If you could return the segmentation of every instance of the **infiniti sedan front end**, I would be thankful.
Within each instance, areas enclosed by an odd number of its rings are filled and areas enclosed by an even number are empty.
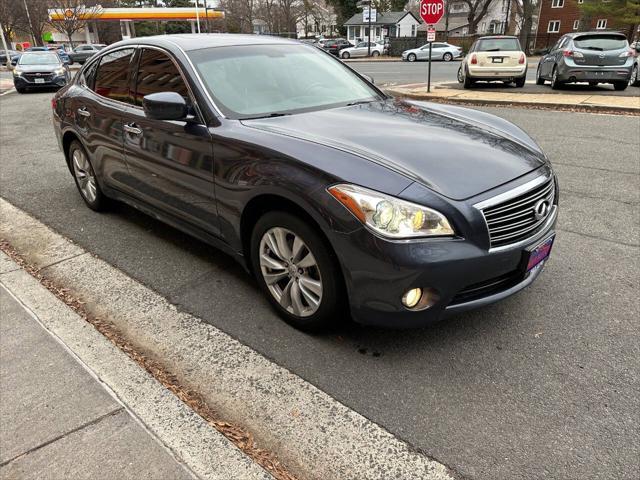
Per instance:
[[[57,94],[52,103],[55,132],[81,196],[90,209],[107,209],[109,200],[121,200],[230,254],[250,272],[281,318],[298,328],[313,331],[344,317],[347,309],[358,323],[415,328],[446,317],[450,314],[495,302],[522,290],[540,275],[553,245],[558,204],[558,184],[549,161],[536,143],[518,127],[494,115],[460,107],[393,99],[342,62],[317,48],[284,39],[237,35],[180,35],[133,39],[110,46],[91,58],[68,87]]]

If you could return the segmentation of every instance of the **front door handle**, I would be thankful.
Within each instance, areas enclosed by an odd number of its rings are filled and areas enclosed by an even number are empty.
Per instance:
[[[135,123],[130,123],[132,124],[125,124],[123,128],[128,133],[138,136],[142,134],[142,130],[141,129],[137,127]]]
[[[85,108],[87,107],[82,107],[78,109],[77,108],[77,113],[81,116],[86,117],[90,117],[91,115],[91,113]]]

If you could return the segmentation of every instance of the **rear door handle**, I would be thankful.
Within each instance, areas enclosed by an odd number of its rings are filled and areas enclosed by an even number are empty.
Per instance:
[[[142,130],[141,129],[137,127],[135,123],[131,123],[133,124],[125,124],[123,128],[128,133],[138,136],[142,134]]]
[[[91,113],[85,108],[87,107],[82,107],[78,109],[77,112],[80,116],[86,117],[90,117],[91,115]]]

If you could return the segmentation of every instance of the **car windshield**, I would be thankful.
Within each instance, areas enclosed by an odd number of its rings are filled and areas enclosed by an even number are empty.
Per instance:
[[[25,53],[20,57],[19,64],[22,65],[38,65],[59,64],[60,62],[59,58],[56,54],[52,53]]]
[[[574,39],[574,43],[577,48],[582,49],[601,51],[622,49],[627,47],[627,42],[626,37],[619,35],[593,35],[589,36],[581,36]]]
[[[477,46],[476,51],[481,52],[504,51],[520,51],[521,49],[520,45],[518,40],[514,38],[493,38],[489,39],[485,39],[479,40]]]
[[[188,52],[206,87],[218,106],[227,117],[238,119],[246,119],[297,113],[375,100],[381,98],[379,93],[338,60],[313,47],[287,44],[283,45],[255,45],[209,48]]]

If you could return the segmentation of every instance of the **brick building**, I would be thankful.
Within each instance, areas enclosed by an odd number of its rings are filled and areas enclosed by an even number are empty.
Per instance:
[[[540,0],[539,20],[535,48],[540,49],[553,46],[562,35],[573,32],[593,30],[601,30],[614,29],[615,27],[611,19],[606,17],[600,18],[593,18],[590,25],[582,25],[581,12],[579,6],[584,0]]]

